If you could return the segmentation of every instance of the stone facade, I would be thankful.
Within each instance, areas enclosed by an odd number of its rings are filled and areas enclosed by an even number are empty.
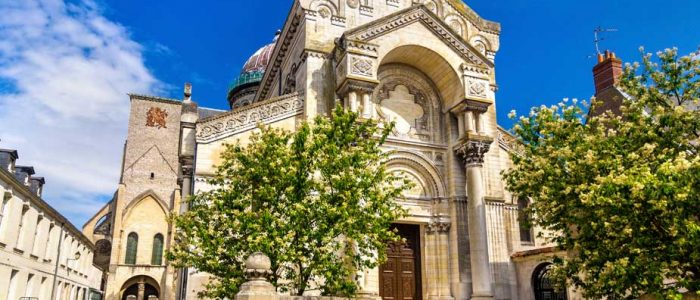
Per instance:
[[[22,297],[29,297],[33,299],[80,300],[86,299],[93,294],[101,294],[101,286],[102,270],[93,265],[94,244],[76,228],[63,216],[41,199],[41,195],[44,182],[43,177],[34,177],[34,168],[15,165],[18,158],[18,151],[0,149],[0,299],[18,300]]]
[[[184,101],[145,96],[132,95],[129,133],[125,147],[122,178],[115,198],[84,227],[85,234],[110,247],[104,258],[107,262],[107,299],[145,299],[150,295],[164,299],[193,299],[209,277],[192,269],[175,270],[164,259],[160,266],[152,263],[154,234],[163,234],[166,249],[173,243],[170,225],[163,220],[187,207],[180,205],[180,199],[197,192],[210,189],[206,182],[213,173],[225,144],[237,141],[245,144],[258,123],[294,131],[300,121],[328,115],[335,104],[381,122],[396,121],[398,125],[386,144],[386,151],[390,152],[389,170],[406,174],[417,186],[397,200],[409,211],[409,216],[397,222],[417,237],[409,252],[415,268],[410,270],[411,277],[397,284],[388,276],[402,266],[388,265],[372,270],[362,270],[357,276],[364,296],[375,298],[399,291],[416,299],[529,299],[533,297],[531,267],[549,258],[540,256],[528,256],[515,260],[512,255],[548,246],[530,232],[529,239],[519,225],[519,201],[505,190],[500,173],[511,166],[509,153],[517,148],[511,136],[497,125],[495,59],[499,46],[500,24],[482,19],[460,0],[296,0],[276,41],[255,55],[266,53],[269,57],[256,57],[254,61],[268,61],[264,74],[254,85],[246,77],[244,89],[234,89],[227,94],[232,111],[217,112],[197,107],[190,99],[191,87],[186,87]],[[129,236],[133,233],[139,236],[137,251],[129,249]],[[134,258],[128,264],[129,250]]]

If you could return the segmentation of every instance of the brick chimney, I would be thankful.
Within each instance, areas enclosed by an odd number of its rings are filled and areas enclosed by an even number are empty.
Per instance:
[[[4,149],[0,149],[0,168],[1,168],[13,174],[14,174],[15,170],[15,163],[18,158],[18,154],[16,150]]]
[[[604,54],[598,54],[598,64],[593,69],[596,93],[596,97],[606,90],[616,85],[620,82],[620,78],[623,73],[622,61],[612,52],[606,50]]]

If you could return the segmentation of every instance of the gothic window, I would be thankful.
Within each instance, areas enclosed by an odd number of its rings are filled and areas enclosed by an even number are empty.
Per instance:
[[[551,264],[546,263],[537,267],[533,273],[532,284],[533,282],[533,288],[535,295],[535,300],[567,300],[567,295],[566,291],[557,291],[553,285],[550,276]]]
[[[125,263],[133,265],[136,264],[136,260],[138,244],[138,235],[133,232],[128,235],[128,236],[126,252]]]
[[[152,257],[151,264],[154,265],[162,265],[162,261],[163,245],[164,241],[163,239],[163,235],[159,233],[154,236],[153,246],[152,253]]]
[[[529,206],[529,199],[522,197],[518,199],[519,220],[520,236],[521,242],[528,243],[533,243],[534,241],[532,230],[530,226],[531,218],[530,214],[526,211]]]

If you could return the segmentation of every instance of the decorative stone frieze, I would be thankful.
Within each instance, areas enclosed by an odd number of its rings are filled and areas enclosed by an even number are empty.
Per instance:
[[[523,150],[523,146],[514,136],[509,133],[503,128],[499,127],[498,130],[497,140],[500,147],[509,152],[513,152],[522,154]]]
[[[304,103],[303,97],[296,93],[291,94],[256,103],[224,114],[218,115],[212,118],[202,120],[198,123],[196,136],[198,143],[207,143],[254,128],[260,123],[269,123],[303,113]]]

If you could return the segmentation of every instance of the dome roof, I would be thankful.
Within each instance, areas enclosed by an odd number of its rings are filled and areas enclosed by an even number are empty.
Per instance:
[[[269,44],[258,50],[249,58],[241,71],[241,74],[249,73],[254,72],[264,72],[268,64],[275,46],[276,42],[272,42],[274,43]]]
[[[236,94],[240,91],[259,83],[262,79],[266,68],[270,60],[280,33],[278,32],[274,38],[273,42],[257,50],[247,61],[243,67],[238,77],[229,85],[228,98],[229,102],[232,106],[235,101]]]

